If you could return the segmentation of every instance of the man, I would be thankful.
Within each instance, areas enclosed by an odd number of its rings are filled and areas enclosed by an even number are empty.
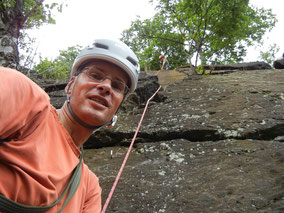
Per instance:
[[[70,79],[66,87],[67,100],[61,109],[57,110],[51,105],[47,94],[29,79],[19,72],[5,68],[0,68],[0,169],[0,212],[40,212],[97,213],[101,211],[101,190],[97,178],[81,160],[81,148],[92,133],[100,128],[111,125],[115,119],[118,108],[129,94],[134,91],[137,85],[139,72],[139,63],[135,54],[123,42],[112,40],[101,39],[95,40],[92,45],[84,49],[77,57],[73,65]],[[34,210],[39,206],[41,207],[41,211]],[[68,187],[73,179],[72,185]]]
[[[161,62],[162,63],[161,70],[169,70],[170,68],[169,67],[169,63],[167,59],[162,55],[161,56],[160,54],[159,59]]]

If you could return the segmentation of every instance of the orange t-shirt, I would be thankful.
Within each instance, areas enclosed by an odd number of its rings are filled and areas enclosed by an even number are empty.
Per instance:
[[[48,95],[37,85],[20,72],[11,69],[0,67],[0,139],[11,139],[11,142],[5,142],[0,145],[0,194],[21,204],[33,206],[43,206],[52,204],[62,193],[71,178],[74,169],[77,165],[79,161],[80,150],[76,146],[71,137],[60,122],[55,108],[51,106]],[[64,208],[63,212],[70,213],[96,213],[101,211],[101,189],[99,185],[98,179],[83,162],[80,185],[68,205]],[[56,206],[49,210],[48,213],[57,212],[62,206],[66,197]]]

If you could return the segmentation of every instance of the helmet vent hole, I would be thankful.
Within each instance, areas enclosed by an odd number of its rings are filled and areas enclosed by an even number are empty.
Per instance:
[[[131,62],[134,66],[137,66],[137,62],[132,58],[131,58],[129,55],[126,59]]]
[[[94,46],[98,48],[107,49],[108,51],[109,47],[108,46],[100,43],[94,43]]]

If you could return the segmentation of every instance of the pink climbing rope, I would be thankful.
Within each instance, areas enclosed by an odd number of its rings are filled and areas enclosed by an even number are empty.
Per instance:
[[[102,209],[101,213],[105,213],[105,212],[113,194],[119,179],[124,168],[127,160],[129,156],[130,152],[132,148],[137,135],[140,128],[142,122],[144,118],[145,113],[148,107],[148,105],[149,103],[158,92],[160,90],[161,86],[156,90],[156,91],[148,100],[144,109],[144,111],[142,115],[139,123],[134,136],[126,154],[123,162],[118,173],[111,189],[104,205]]]

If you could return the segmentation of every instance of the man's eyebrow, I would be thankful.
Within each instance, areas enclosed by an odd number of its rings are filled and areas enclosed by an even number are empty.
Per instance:
[[[125,84],[127,83],[121,78],[116,76],[115,78],[114,76],[114,80],[116,80],[121,82]]]
[[[90,68],[94,67],[96,69],[101,72],[105,73],[106,72],[102,69],[96,66],[90,66]]]
[[[113,80],[117,80],[125,84],[127,83],[121,78],[117,76],[113,78]],[[90,66],[96,68],[97,70],[105,74],[105,70],[100,68],[96,66]]]

